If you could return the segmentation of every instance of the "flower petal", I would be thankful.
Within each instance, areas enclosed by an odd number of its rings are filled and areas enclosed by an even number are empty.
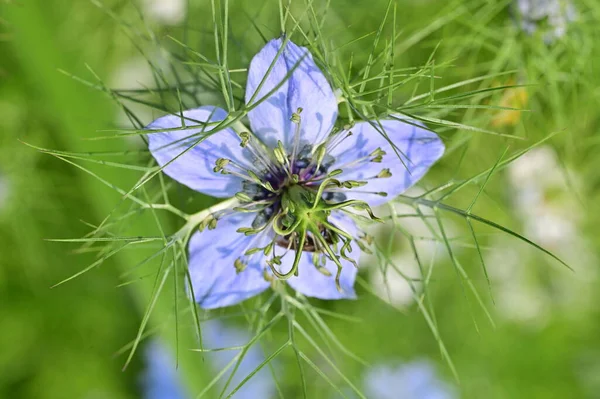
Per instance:
[[[340,284],[342,292],[338,291],[335,281],[335,277],[337,272],[337,267],[334,262],[328,259],[325,266],[332,276],[326,276],[317,270],[312,259],[312,253],[304,252],[300,260],[298,277],[294,276],[287,281],[290,286],[297,291],[307,296],[330,300],[335,299],[355,299],[354,283],[357,273],[357,269],[350,261],[340,258],[340,262],[343,266],[340,278]],[[354,222],[340,212],[332,212],[329,221],[337,227],[356,237],[356,227]],[[295,253],[291,251],[282,258],[281,270],[285,272],[290,270],[292,266]],[[360,248],[354,244],[352,254],[347,254],[357,261],[360,256]]]
[[[189,267],[195,299],[202,307],[207,309],[223,307],[233,305],[260,293],[269,287],[269,283],[263,278],[263,267],[260,262],[263,254],[257,254],[252,257],[245,270],[237,274],[234,264],[235,260],[251,247],[264,245],[257,236],[246,236],[235,231],[240,227],[249,227],[255,215],[251,214],[235,214],[219,220],[216,229],[197,232],[191,237],[189,247]]]
[[[301,139],[310,143],[319,143],[329,134],[336,120],[338,110],[336,98],[327,80],[315,63],[309,51],[305,48],[288,41],[284,50],[277,56],[285,40],[280,38],[269,41],[254,57],[250,63],[246,91],[246,104],[251,105],[260,102],[248,115],[253,132],[267,144],[274,147],[280,139],[288,149],[292,146],[296,125],[289,119],[301,107]],[[273,92],[268,98],[262,98]]]
[[[348,198],[362,200],[372,206],[376,206],[386,202],[402,193],[417,182],[444,153],[444,144],[436,134],[425,129],[399,120],[380,120],[381,127],[378,122],[358,122],[350,131],[354,134],[343,140],[330,154],[337,160],[330,170],[341,168],[344,172],[337,178],[342,181],[347,180],[367,181],[367,185],[345,191]],[[382,158],[382,162],[372,162],[367,159],[363,162],[351,163],[359,159],[367,157],[379,147],[386,153]],[[392,176],[385,178],[373,178],[386,168],[390,170]],[[387,193],[387,197],[370,193],[383,192]],[[382,127],[388,139],[381,134]],[[390,141],[394,144],[395,149],[391,146]]]
[[[215,162],[219,157],[233,160],[243,165],[249,165],[248,157],[240,146],[240,140],[232,128],[227,128],[213,134],[194,146],[202,136],[196,134],[207,131],[211,132],[212,126],[203,126],[196,129],[174,130],[148,134],[149,148],[152,154],[165,173],[175,180],[199,192],[216,197],[230,197],[241,190],[241,179],[232,175],[224,175],[214,172]],[[184,121],[186,126],[193,126],[205,122],[217,122],[223,120],[227,115],[223,109],[211,106],[205,106],[183,112]],[[166,115],[152,122],[146,129],[154,130],[167,129],[176,129],[182,127],[182,118],[177,115]],[[184,151],[193,146],[189,151]]]

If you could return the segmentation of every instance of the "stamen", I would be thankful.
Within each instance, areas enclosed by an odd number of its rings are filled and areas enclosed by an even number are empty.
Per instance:
[[[346,134],[342,135],[343,131],[342,131],[337,134],[333,135],[330,140],[327,144],[327,153],[331,153],[333,149],[334,149],[346,139],[352,136],[354,134],[350,131],[349,130]]]
[[[360,187],[364,186],[368,184],[369,183],[365,181],[361,181],[349,180],[347,181],[345,181],[341,182],[341,183],[344,188],[351,189],[356,187]]]
[[[242,272],[246,269],[248,265],[241,260],[241,258],[237,258],[234,262],[234,266],[236,270],[236,274],[240,274]]]
[[[245,203],[249,203],[253,201],[253,200],[250,196],[243,192],[239,192],[235,194],[235,196],[240,202]]]
[[[215,229],[217,225],[218,219],[215,214],[210,214],[198,224],[198,228],[199,232],[202,232],[207,226],[209,230],[213,230]]]
[[[242,179],[247,181],[256,182],[257,177],[256,173],[250,170],[245,168],[234,161],[227,159],[222,158],[218,158],[215,163],[216,166],[213,169],[213,171],[218,172],[225,175],[230,174],[238,177]],[[225,168],[228,166],[232,166],[243,173],[235,171],[230,168]],[[243,172],[248,173],[244,176]],[[262,185],[262,182],[257,184]]]
[[[247,171],[247,172],[250,179],[252,181],[269,191],[273,193],[277,193],[280,191],[274,189],[269,181],[264,182],[259,178],[257,174],[250,170]]]
[[[238,274],[244,271],[252,260],[255,254],[256,254],[264,249],[254,246],[255,243],[263,238],[266,232],[262,231],[261,234],[257,235],[254,239],[250,240],[242,252],[244,255],[238,258],[234,261],[234,265],[237,274]]]
[[[354,190],[353,188],[352,193],[370,194],[377,195],[383,197],[387,197],[389,193],[383,192],[378,192],[362,190]],[[338,193],[345,193],[345,191],[340,189],[334,188],[327,190],[329,192]]]
[[[286,152],[282,142],[279,139],[278,142],[277,147],[273,149],[273,151],[277,161],[284,167],[289,166],[289,160],[288,160]]]
[[[392,176],[392,174],[389,168],[384,168],[386,169],[382,169],[374,178],[388,178]]]
[[[294,138],[292,150],[291,158],[290,162],[292,166],[294,165],[300,142],[301,124],[301,119],[300,115],[302,111],[302,108],[298,108],[296,112],[292,114],[290,121],[291,120],[295,125],[296,123],[296,128],[294,134]]]
[[[384,155],[386,155],[385,151],[381,150],[381,148],[377,148],[377,149],[368,155],[363,157],[358,158],[354,160],[339,166],[339,168],[343,170],[348,168],[353,167],[365,162],[374,162],[381,163]]]
[[[230,162],[230,160],[223,158],[218,158],[215,163],[216,166],[212,170],[216,173],[218,173],[225,169],[225,168]]]
[[[275,175],[279,175],[280,171],[273,165],[274,163],[270,153],[260,141],[253,135],[247,132],[244,136],[245,140],[245,145],[244,147],[248,149],[258,162],[260,162],[266,170],[268,170]],[[241,133],[240,137],[243,133]]]

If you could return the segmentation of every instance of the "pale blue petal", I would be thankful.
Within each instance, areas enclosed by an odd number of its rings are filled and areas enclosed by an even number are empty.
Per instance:
[[[444,153],[444,144],[436,134],[417,126],[397,120],[381,120],[379,125],[377,121],[357,123],[350,131],[354,134],[341,142],[330,154],[337,160],[330,170],[342,168],[344,172],[336,178],[342,181],[349,180],[367,181],[368,185],[344,191],[348,198],[362,200],[374,206],[387,202],[402,193],[417,182]],[[386,152],[381,163],[367,161],[348,166],[353,161],[367,156],[379,147]],[[373,178],[385,168],[390,168],[392,176],[387,178]],[[375,194],[363,193],[359,191],[388,193],[386,198]],[[388,139],[381,134],[382,128]],[[394,144],[393,148],[390,141]]]
[[[270,284],[263,277],[264,260],[262,260],[260,254],[255,254],[244,271],[237,273],[233,262],[251,247],[267,245],[264,241],[260,241],[256,236],[246,236],[235,231],[241,227],[250,227],[255,214],[235,214],[219,220],[216,229],[194,233],[190,240],[189,249],[189,267],[195,299],[202,307],[207,309],[224,307],[236,304],[248,298],[255,296],[268,288]]]
[[[241,190],[241,179],[232,175],[224,175],[214,172],[215,162],[218,158],[227,158],[243,165],[249,165],[247,156],[240,146],[240,140],[234,131],[229,128],[216,132],[194,146],[202,136],[194,134],[212,130],[214,126],[201,126],[196,129],[164,131],[147,135],[149,142],[149,149],[160,166],[165,166],[163,171],[173,179],[199,192],[216,197],[230,197]],[[216,107],[206,106],[182,112],[186,126],[198,125],[203,122],[215,122],[222,121],[227,115],[225,111]],[[156,120],[145,128],[152,130],[182,128],[182,118],[178,115],[166,115]],[[184,154],[184,150],[193,147]]]
[[[356,295],[354,289],[354,284],[357,273],[357,268],[349,261],[340,258],[340,261],[343,266],[340,281],[342,292],[338,291],[335,281],[335,276],[337,272],[337,267],[335,263],[328,259],[325,266],[332,276],[326,276],[317,270],[313,264],[312,253],[308,252],[303,252],[299,266],[299,273],[297,277],[292,277],[287,281],[290,286],[297,291],[307,296],[312,297],[331,300],[336,299],[355,299]],[[337,227],[356,237],[356,227],[353,221],[346,217],[340,212],[333,212],[328,220]],[[281,271],[286,272],[292,268],[295,253],[291,251],[282,258]],[[352,245],[353,251],[349,255],[358,262],[360,255],[360,248],[356,245]]]
[[[306,48],[298,46],[290,41],[278,57],[277,55],[285,39],[275,39],[270,41],[255,55],[250,64],[246,89],[246,104],[251,105],[260,102],[248,115],[253,132],[266,143],[273,147],[279,139],[289,148],[293,142],[296,125],[290,121],[291,115],[301,107],[301,140],[311,143],[322,142],[330,132],[337,117],[337,101],[330,85]],[[268,98],[263,98],[276,88],[278,87]],[[260,84],[264,77],[264,84],[259,88]],[[272,70],[267,74],[272,64]]]
[[[157,341],[151,341],[146,348],[145,352],[146,360],[146,369],[142,379],[144,399],[185,399],[190,396],[185,394],[181,383],[181,379],[176,367],[176,365],[170,353]]]

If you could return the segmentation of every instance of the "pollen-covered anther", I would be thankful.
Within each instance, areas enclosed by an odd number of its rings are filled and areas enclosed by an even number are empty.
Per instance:
[[[278,145],[273,150],[274,155],[276,159],[279,164],[284,166],[288,165],[289,161],[286,154],[282,141],[278,141]]]
[[[246,262],[243,261],[239,258],[238,258],[234,261],[234,265],[236,272],[236,274],[238,274],[244,271],[247,267],[248,266]]]
[[[349,180],[341,183],[344,188],[352,189],[353,188],[365,186],[369,182],[361,181]]]
[[[372,162],[381,163],[383,159],[383,156],[387,155],[385,154],[387,153],[380,148],[378,148],[375,150],[370,154],[368,155],[372,158],[369,160]]]
[[[241,227],[236,230],[236,232],[243,234],[247,236],[255,235],[259,233],[264,230],[266,226],[263,226],[259,228]]]
[[[316,164],[316,168],[317,170],[320,168],[327,153],[327,146],[324,144],[320,144],[322,145],[317,146],[315,153]]]
[[[392,174],[389,168],[384,168],[386,169],[382,169],[375,177],[376,178],[388,178],[392,176]]]
[[[254,172],[248,169],[247,173],[251,180],[255,183],[261,186],[269,191],[274,193],[277,192],[273,187],[269,181],[262,181],[260,177]]]
[[[214,230],[217,226],[218,219],[217,217],[213,215],[209,215],[198,224],[198,229],[201,233],[204,229],[208,228],[208,230]]]
[[[247,250],[244,254],[246,256],[250,256],[256,253],[263,251],[263,248],[255,247]]]
[[[242,132],[237,135],[241,138],[240,147],[245,148],[248,144],[250,140],[251,136],[252,135],[248,132]]]
[[[276,280],[273,275],[271,275],[265,268],[263,271],[263,275],[262,275],[264,280],[270,283],[274,283]]]
[[[293,113],[290,119],[293,123],[295,123],[299,124],[301,120],[300,114],[301,114],[303,110],[300,106],[299,108],[297,108],[296,112]]]
[[[239,192],[235,194],[235,197],[242,203],[249,203],[253,201],[251,197],[247,194],[243,192]]]
[[[230,161],[229,159],[222,158],[218,158],[215,163],[215,168],[214,166],[213,170],[215,173],[219,173],[219,172],[223,173],[224,169],[229,165]]]

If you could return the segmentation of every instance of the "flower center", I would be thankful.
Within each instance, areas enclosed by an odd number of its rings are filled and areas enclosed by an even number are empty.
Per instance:
[[[300,140],[300,108],[291,119],[297,126],[291,149],[286,149],[280,140],[275,148],[269,148],[249,132],[240,133],[241,143],[251,161],[251,166],[240,165],[231,160],[221,158],[216,161],[215,172],[234,175],[242,179],[242,191],[235,195],[241,204],[232,211],[256,214],[250,226],[239,228],[236,232],[256,237],[235,264],[236,270],[242,272],[252,256],[260,253],[267,258],[266,262],[274,276],[284,280],[298,274],[298,266],[303,253],[312,253],[312,262],[316,269],[326,275],[332,274],[325,267],[328,258],[337,265],[336,283],[341,291],[339,280],[342,266],[340,258],[357,264],[348,254],[352,251],[351,242],[358,239],[329,221],[329,217],[332,211],[350,208],[366,211],[373,220],[379,221],[365,202],[357,200],[348,200],[343,191],[367,185],[366,181],[340,181],[334,178],[342,173],[341,169],[330,170],[336,160],[329,153],[346,138],[352,136],[351,132],[333,133],[322,143],[315,146]],[[379,148],[366,156],[345,163],[341,167],[355,167],[364,162],[380,162],[385,152]],[[282,273],[277,269],[283,258],[289,251],[293,252],[293,264],[290,270]],[[388,168],[370,179],[391,176]],[[385,193],[371,193],[385,196]]]

